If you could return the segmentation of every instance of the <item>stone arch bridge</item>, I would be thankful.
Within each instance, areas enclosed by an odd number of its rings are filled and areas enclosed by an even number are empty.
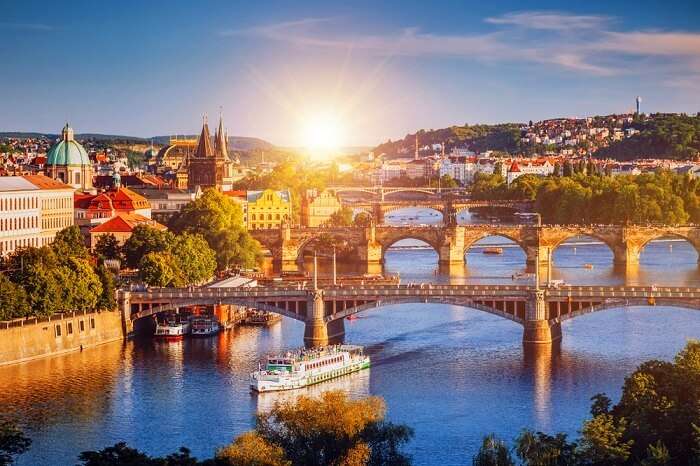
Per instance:
[[[541,226],[527,225],[511,225],[477,224],[472,225],[402,226],[384,226],[325,228],[291,228],[285,225],[280,229],[251,231],[252,235],[271,253],[274,260],[282,264],[283,270],[294,269],[305,248],[315,240],[331,237],[341,239],[353,247],[357,261],[372,264],[382,264],[386,250],[398,241],[409,238],[424,241],[437,251],[440,264],[464,264],[466,251],[480,239],[490,236],[503,236],[517,243],[525,252],[528,264],[546,266],[551,263],[553,251],[563,242],[570,238],[578,236],[590,236],[603,242],[612,250],[616,264],[637,265],[641,251],[650,240],[671,236],[685,239],[700,253],[700,226],[629,226],[607,225],[545,225]]]
[[[196,289],[164,288],[138,292],[119,291],[118,298],[127,332],[133,331],[133,322],[138,319],[194,305],[244,305],[276,313],[305,323],[304,341],[308,345],[323,345],[344,336],[344,319],[356,313],[394,304],[413,303],[437,303],[457,305],[482,311],[507,319],[523,326],[523,344],[528,345],[551,344],[561,339],[561,322],[601,310],[639,305],[663,305],[700,310],[700,289],[677,287],[620,287],[574,286],[555,289],[542,289],[528,286],[506,285],[426,285],[420,286],[371,284],[364,286],[339,286],[320,289],[307,289],[275,287],[237,288],[200,288]]]

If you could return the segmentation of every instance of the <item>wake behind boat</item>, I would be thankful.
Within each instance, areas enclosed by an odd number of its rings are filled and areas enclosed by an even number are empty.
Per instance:
[[[337,345],[314,349],[302,349],[282,355],[268,357],[266,362],[265,369],[261,369],[251,374],[251,390],[258,392],[289,390],[301,388],[365,369],[370,367],[370,358],[363,351],[363,347],[354,345]]]

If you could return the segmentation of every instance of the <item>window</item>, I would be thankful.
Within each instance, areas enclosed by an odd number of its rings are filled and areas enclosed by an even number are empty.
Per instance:
[[[95,320],[94,318],[90,318],[90,325],[91,329],[95,329]]]
[[[85,331],[85,325],[84,320],[80,320],[79,323],[79,330],[81,333]]]
[[[56,325],[55,326],[55,335],[56,337],[60,337],[62,332],[61,331],[61,326],[62,325],[58,324]]]
[[[68,335],[72,335],[73,333],[73,327],[72,322],[68,322],[67,325],[67,333]]]

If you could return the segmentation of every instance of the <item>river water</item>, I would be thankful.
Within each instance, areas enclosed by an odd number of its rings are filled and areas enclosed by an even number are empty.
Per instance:
[[[303,393],[316,394],[328,389],[343,389],[354,396],[379,395],[387,401],[388,419],[413,426],[416,436],[407,447],[416,464],[469,464],[483,436],[492,432],[509,441],[525,426],[550,432],[563,431],[574,436],[588,413],[590,396],[602,391],[617,399],[625,376],[645,359],[671,359],[689,338],[700,338],[700,313],[680,309],[643,307],[602,312],[565,322],[561,347],[528,354],[521,347],[522,328],[516,324],[482,312],[449,305],[417,304],[385,307],[363,313],[355,320],[346,322],[346,342],[365,345],[374,362],[370,370],[316,386]],[[215,449],[253,426],[255,414],[294,394],[250,395],[246,379],[266,354],[297,347],[302,343],[303,324],[285,319],[269,329],[239,328],[210,339],[163,343],[147,339],[105,345],[90,350],[0,369],[0,413],[17,418],[35,442],[29,453],[19,458],[18,465],[75,465],[79,451],[100,448],[122,440],[153,455],[166,454],[185,444],[199,457],[211,457]],[[700,285],[696,251],[686,242],[664,241],[650,243],[642,254],[640,266],[631,271],[613,268],[611,251],[587,238],[579,238],[555,250],[552,278],[561,278],[570,283]],[[399,273],[404,281],[479,282],[513,283],[512,274],[525,270],[525,254],[502,238],[487,238],[484,243],[503,245],[503,255],[483,255],[481,243],[467,253],[467,266],[449,277],[438,274],[436,253],[429,249],[415,249],[415,240],[398,245],[411,248],[388,251],[384,272]],[[418,213],[421,224],[437,220],[430,215],[423,219]]]

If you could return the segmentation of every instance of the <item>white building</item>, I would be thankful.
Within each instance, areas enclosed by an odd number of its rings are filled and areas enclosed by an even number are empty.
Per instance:
[[[0,257],[10,254],[19,248],[28,247],[41,247],[52,242],[57,232],[73,224],[73,195],[74,189],[70,186],[42,175],[16,176],[0,177]]]
[[[472,183],[477,169],[477,165],[475,160],[473,157],[459,156],[452,156],[442,160],[439,169],[439,175],[441,176],[448,175],[463,184]]]

